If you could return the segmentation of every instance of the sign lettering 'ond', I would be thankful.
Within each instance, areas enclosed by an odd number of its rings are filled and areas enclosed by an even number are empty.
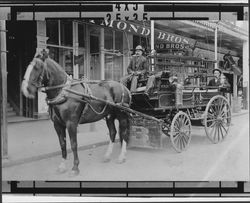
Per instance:
[[[143,25],[128,21],[122,21],[108,20],[104,20],[99,23],[99,25],[107,27],[121,31],[128,32],[132,34],[135,34],[140,35],[146,37],[150,37],[151,33],[150,27],[148,26]],[[164,41],[162,42],[171,43],[175,43],[189,45],[190,47],[194,47],[196,40],[182,36],[175,34],[156,29],[153,31],[155,31],[154,36],[155,34],[155,40]],[[98,23],[94,21],[93,21],[92,23]]]

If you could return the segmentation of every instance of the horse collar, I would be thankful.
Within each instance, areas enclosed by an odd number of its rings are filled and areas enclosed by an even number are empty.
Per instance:
[[[48,105],[53,105],[60,104],[64,103],[67,99],[67,97],[69,93],[69,92],[66,90],[70,88],[72,80],[68,77],[67,77],[65,85],[61,90],[59,94],[54,98],[50,99],[46,98],[46,101]]]

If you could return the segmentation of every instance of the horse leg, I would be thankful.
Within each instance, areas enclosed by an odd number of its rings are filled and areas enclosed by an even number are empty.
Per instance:
[[[66,126],[69,134],[71,146],[71,148],[73,152],[74,160],[73,164],[73,168],[72,168],[70,176],[74,176],[79,174],[79,167],[78,169],[79,161],[77,149],[77,124],[73,122],[68,122]]]
[[[61,149],[62,153],[62,160],[59,166],[58,167],[57,171],[61,173],[67,172],[65,171],[67,170],[66,167],[67,152],[66,147],[66,130],[65,132],[66,127],[57,122],[54,122],[54,127],[56,131],[58,136]]]
[[[113,146],[115,141],[115,138],[117,131],[116,132],[115,121],[114,123],[115,120],[113,116],[110,115],[106,117],[106,123],[108,127],[109,131],[110,139],[109,145],[105,154],[104,158],[104,162],[109,162],[110,160],[110,156],[113,150]]]
[[[119,120],[119,131],[121,143],[122,144],[121,147],[121,152],[118,159],[118,163],[122,163],[126,161],[126,151],[129,135],[129,128],[128,130],[129,123],[128,119],[125,117],[121,117]]]

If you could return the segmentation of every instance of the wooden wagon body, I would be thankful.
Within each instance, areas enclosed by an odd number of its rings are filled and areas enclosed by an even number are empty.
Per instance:
[[[208,86],[208,81],[214,77],[212,73],[214,66],[214,61],[202,59],[196,57],[180,56],[165,54],[149,56],[150,68],[150,74],[138,78],[136,90],[132,92],[132,102],[131,109],[138,111],[142,113],[163,120],[160,124],[155,121],[151,121],[140,116],[138,117],[134,116],[131,122],[130,139],[131,137],[130,146],[157,147],[162,147],[163,136],[166,135],[170,137],[174,148],[179,152],[185,150],[190,142],[191,136],[191,125],[204,125],[207,136],[213,143],[217,143],[223,140],[228,133],[231,120],[230,106],[225,95],[229,90],[225,88],[217,86]],[[148,92],[146,92],[147,83],[150,75],[155,75],[154,87]],[[176,76],[177,80],[174,85],[170,83],[170,77]]]

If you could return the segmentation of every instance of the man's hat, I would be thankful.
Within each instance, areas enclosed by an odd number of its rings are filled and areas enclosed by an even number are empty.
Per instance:
[[[141,45],[138,45],[135,50],[139,50],[144,51],[144,50]]]
[[[220,69],[216,68],[214,70],[213,68],[213,73],[216,71],[220,72],[221,75],[222,71]]]

